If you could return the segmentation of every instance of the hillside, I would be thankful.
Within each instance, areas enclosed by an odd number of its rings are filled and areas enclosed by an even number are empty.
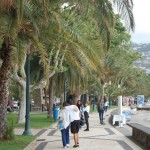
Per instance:
[[[135,66],[142,68],[146,73],[150,74],[150,43],[142,43],[140,44],[136,43],[131,44],[133,45],[133,49],[136,51],[137,51],[142,54],[142,59],[137,61],[136,63],[135,61]]]
[[[150,43],[145,44],[141,43],[142,44],[133,43],[133,47],[135,50],[135,47],[137,51],[140,52],[150,52]]]

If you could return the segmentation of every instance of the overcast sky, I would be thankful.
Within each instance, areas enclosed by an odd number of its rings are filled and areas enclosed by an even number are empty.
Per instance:
[[[134,4],[134,8],[133,10],[135,21],[135,32],[131,34],[132,36],[132,41],[138,43],[147,43],[149,42],[150,44],[150,0],[133,0]]]

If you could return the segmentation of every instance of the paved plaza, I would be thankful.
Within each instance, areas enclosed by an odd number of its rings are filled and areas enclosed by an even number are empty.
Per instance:
[[[70,146],[68,149],[89,150],[100,150],[98,149],[105,150],[141,150],[145,148],[140,147],[131,137],[131,133],[126,126],[122,128],[112,126],[109,121],[110,114],[109,110],[105,116],[105,125],[100,125],[99,120],[98,113],[96,112],[90,114],[89,123],[90,121],[90,131],[84,131],[85,127],[85,126],[80,130],[79,135],[80,136],[79,143],[79,147],[75,148],[73,148],[74,143],[73,140],[73,136],[70,132]],[[56,123],[54,124],[48,128],[42,129],[43,130],[36,129],[32,129],[32,133],[37,136],[36,140],[35,140],[27,146],[24,150],[59,150],[64,149],[62,145],[61,137],[61,133],[60,132],[57,128],[57,124]],[[19,130],[15,130],[16,134],[22,133],[24,131]]]

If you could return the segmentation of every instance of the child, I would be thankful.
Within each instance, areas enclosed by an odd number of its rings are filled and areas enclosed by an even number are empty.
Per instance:
[[[70,123],[69,116],[69,112],[70,111],[66,110],[65,105],[66,107],[66,103],[64,101],[62,109],[60,111],[60,118],[58,122],[58,128],[60,129],[62,137],[62,141],[63,145],[64,148],[68,148],[69,146],[70,141],[69,138],[69,127]]]

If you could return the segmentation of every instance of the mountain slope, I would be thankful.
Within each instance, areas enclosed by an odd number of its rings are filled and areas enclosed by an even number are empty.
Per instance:
[[[146,73],[150,74],[150,43],[144,43],[146,44],[142,43],[141,44],[137,43],[133,43],[132,46],[135,51],[137,51],[142,54],[142,59],[141,59],[136,62],[135,61],[135,66],[139,67],[145,71]]]

